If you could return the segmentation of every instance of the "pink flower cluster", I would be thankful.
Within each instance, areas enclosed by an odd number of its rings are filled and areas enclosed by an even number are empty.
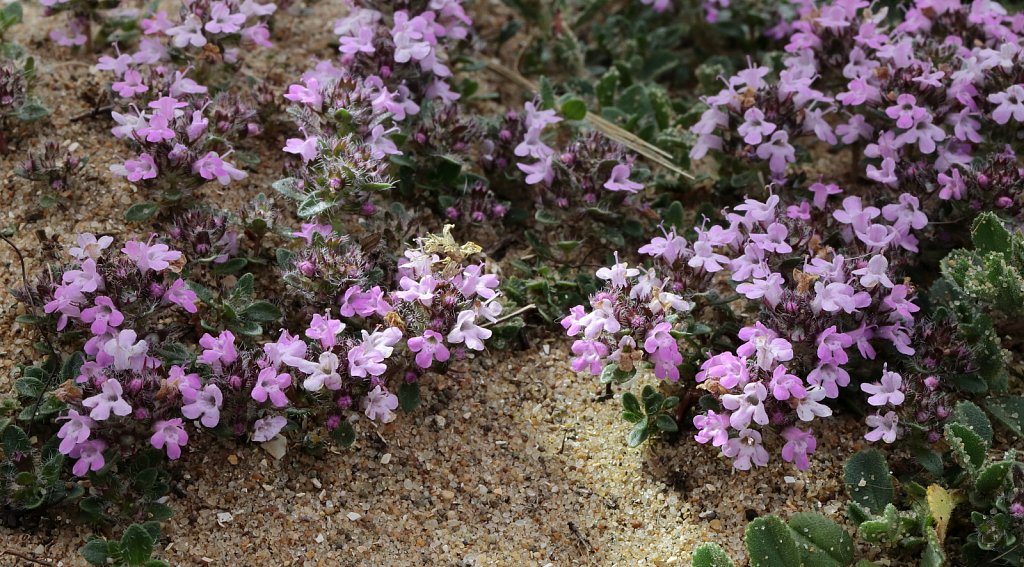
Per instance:
[[[788,26],[783,67],[777,74],[769,67],[752,65],[728,78],[722,91],[704,99],[709,106],[692,130],[698,137],[690,156],[699,160],[712,151],[750,161],[766,162],[773,178],[784,179],[797,159],[797,147],[852,148],[854,159],[864,156],[863,174],[869,182],[913,192],[921,200],[934,193],[940,200],[969,200],[973,207],[1008,208],[1020,201],[1019,167],[1003,126],[1024,121],[1024,87],[1019,73],[1024,17],[1009,15],[993,2],[916,1],[901,18],[891,18],[885,10],[872,10],[864,0],[801,4],[802,18]],[[993,177],[1012,182],[1000,185]]]
[[[656,377],[678,380],[681,360],[673,331],[685,331],[686,318],[673,315],[699,301],[698,295],[727,275],[737,293],[761,307],[757,322],[740,330],[738,349],[709,356],[695,377],[701,388],[717,396],[721,406],[696,417],[697,441],[719,447],[740,470],[768,463],[759,428],[769,425],[783,428],[783,458],[805,469],[816,442],[809,423],[832,414],[825,401],[836,398],[851,379],[847,368],[854,362],[875,360],[879,348],[891,349],[905,357],[914,355],[915,305],[911,286],[899,282],[892,265],[918,249],[915,234],[929,222],[914,196],[907,194],[882,207],[866,206],[859,196],[848,196],[837,206],[835,195],[843,194],[842,188],[815,183],[808,199],[785,207],[777,194],[763,201],[751,199],[724,212],[727,224],[696,227],[696,239],[690,242],[672,230],[639,250],[655,258],[656,266],[630,269],[624,262],[598,271],[597,276],[611,283],[608,289],[593,296],[589,313],[580,305],[562,323],[570,335],[584,334],[573,346],[575,369],[599,373],[610,363],[627,372],[636,361],[647,357],[654,364]],[[663,300],[668,290],[689,292],[686,302],[672,292]],[[840,251],[825,245],[826,241],[842,245]],[[803,260],[798,269],[791,268],[795,259]],[[886,433],[896,424],[886,422]]]
[[[113,451],[134,451],[122,439],[144,435],[171,459],[179,458],[193,428],[217,429],[261,443],[275,438],[288,423],[285,407],[309,409],[330,430],[355,417],[349,410],[360,410],[368,419],[387,423],[394,419],[399,400],[393,392],[395,382],[416,380],[422,372],[444,368],[451,360],[463,358],[466,350],[481,351],[493,332],[486,327],[501,314],[497,278],[481,264],[463,264],[452,259],[447,248],[428,238],[404,253],[392,285],[368,285],[366,272],[337,290],[331,306],[311,314],[297,331],[279,329],[276,340],[254,344],[228,330],[205,333],[191,346],[186,336],[153,325],[175,325],[176,314],[165,309],[179,306],[187,316],[198,312],[197,296],[177,274],[185,265],[183,254],[162,243],[127,241],[118,254],[112,250],[113,238],[82,234],[70,252],[75,261],[54,271],[57,281],[39,288],[62,340],[75,340],[69,330],[87,329],[89,337],[82,346],[83,362],[74,385],[66,385],[68,406],[59,434],[61,452],[77,460],[72,472],[80,476],[104,467]],[[308,225],[297,235],[310,246],[320,246],[339,238],[327,225]],[[307,258],[309,265],[299,268],[316,280],[320,268]]]

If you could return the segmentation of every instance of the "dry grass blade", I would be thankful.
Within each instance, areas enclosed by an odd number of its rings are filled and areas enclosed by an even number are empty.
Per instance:
[[[592,113],[588,113],[586,119],[593,127],[605,135],[653,162],[680,175],[689,180],[695,180],[694,176],[675,165],[671,160],[671,155],[660,148],[647,142],[628,131]],[[514,70],[493,60],[487,62],[487,68],[500,76],[534,92],[539,91],[538,86]]]

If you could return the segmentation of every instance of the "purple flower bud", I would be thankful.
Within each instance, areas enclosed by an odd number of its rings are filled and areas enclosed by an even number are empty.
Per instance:
[[[134,378],[129,382],[128,387],[128,392],[132,394],[138,393],[142,388],[144,383],[141,378]]]
[[[924,383],[925,387],[930,391],[934,391],[938,389],[939,383],[938,378],[934,376],[930,376],[924,379]]]
[[[245,434],[246,428],[245,423],[241,422],[236,422],[233,426],[233,431],[236,436],[241,436]]]
[[[161,298],[164,293],[164,288],[155,282],[154,282],[149,285],[149,292],[152,297],[157,298]]]
[[[326,426],[328,430],[332,431],[341,425],[341,417],[335,414],[333,414],[327,417]]]
[[[506,113],[505,117],[507,121],[512,122],[518,120],[518,115],[516,111],[512,110],[511,110]]]
[[[316,272],[316,268],[314,264],[307,260],[303,260],[305,261],[300,262],[298,266],[300,273],[307,277],[313,277]]]
[[[990,181],[987,175],[983,173],[977,173],[976,180],[979,186],[984,187],[982,188],[988,187]]]
[[[465,143],[460,141],[461,142],[456,142],[452,147],[453,150],[457,152],[461,152],[465,151],[466,147],[467,147]]]
[[[426,134],[422,132],[417,132],[415,135],[415,139],[418,144],[426,144],[426,143],[428,139]]]
[[[1010,208],[1013,204],[1013,199],[1007,196],[1001,196],[996,201],[996,206],[1002,208]]]
[[[928,421],[929,417],[928,413],[922,410],[917,412],[916,417],[917,421],[920,422],[924,422]]]
[[[1010,512],[1013,517],[1019,519],[1024,518],[1024,504],[1018,502],[1014,502],[1010,507]]]
[[[556,205],[560,208],[567,208],[569,204],[569,202],[567,198],[563,197],[559,197],[556,201]]]
[[[569,152],[561,154],[560,159],[564,164],[568,165],[572,165],[575,161],[575,155]]]
[[[941,418],[944,419],[949,416],[949,409],[944,406],[939,406],[936,410],[937,415]]]
[[[336,401],[336,405],[341,409],[347,409],[352,406],[352,400],[351,396],[347,395],[340,395]]]
[[[449,219],[454,220],[459,218],[460,214],[457,208],[453,207],[448,207],[446,210],[446,215]]]
[[[410,370],[405,373],[404,379],[406,383],[415,383],[418,379],[418,374],[414,371]]]
[[[512,132],[506,129],[501,129],[498,134],[499,139],[505,142],[509,142],[512,138]]]
[[[583,195],[583,200],[586,204],[591,205],[595,204],[597,202],[597,198],[596,194],[592,192],[589,192]]]
[[[138,407],[133,409],[133,417],[137,420],[141,421],[149,419],[150,413],[148,409],[143,407]]]
[[[475,222],[482,222],[485,218],[483,212],[479,211],[474,211],[471,216],[472,220]]]
[[[332,177],[328,182],[329,188],[336,190],[340,188],[343,184],[343,182],[340,178]]]
[[[501,157],[496,160],[495,159],[495,164],[498,169],[504,169],[508,167],[508,161],[505,157]]]
[[[928,433],[927,438],[929,443],[934,443],[938,442],[941,438],[942,436],[936,431],[932,431]]]
[[[501,204],[493,205],[492,211],[492,215],[497,218],[503,218],[507,213],[508,208]]]
[[[236,390],[240,390],[242,386],[242,381],[241,377],[236,375],[232,375],[229,379],[229,385],[232,389]]]
[[[362,205],[361,209],[361,213],[365,216],[370,216],[374,215],[377,211],[377,206],[373,202],[367,201]]]
[[[378,73],[381,77],[385,79],[389,78],[392,74],[392,70],[390,66],[381,66]]]

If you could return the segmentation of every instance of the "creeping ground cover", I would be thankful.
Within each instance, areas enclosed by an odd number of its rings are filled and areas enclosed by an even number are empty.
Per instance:
[[[1024,374],[1021,318],[1024,298],[1024,15],[1015,4],[989,1],[527,0],[177,0],[166,2],[25,0],[0,4],[0,242],[4,287],[0,332],[0,559],[17,565],[632,564],[715,566],[1020,565],[1024,559]]]

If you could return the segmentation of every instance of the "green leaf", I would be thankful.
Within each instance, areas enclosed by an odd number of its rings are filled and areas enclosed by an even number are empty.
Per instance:
[[[746,529],[745,540],[751,567],[795,567],[801,565],[801,557],[792,533],[788,526],[778,516],[764,516],[755,519],[749,523]]]
[[[807,567],[844,567],[853,563],[854,557],[854,547],[853,540],[849,533],[837,524],[819,514],[808,512],[796,514],[789,519],[788,523],[803,559],[803,565]]]
[[[893,495],[892,477],[884,457],[876,449],[869,449],[853,455],[844,466],[844,479],[848,492],[855,504],[870,511],[870,513],[879,514],[892,501]]]
[[[32,446],[31,442],[26,433],[19,427],[15,425],[9,425],[3,430],[1,438],[6,459],[11,459],[12,455],[16,454],[27,454],[31,452]]]
[[[310,197],[301,201],[297,209],[297,215],[301,218],[306,218],[318,215],[329,210],[334,204],[316,197]]]
[[[663,220],[666,227],[671,228],[675,228],[677,232],[681,232],[683,229],[684,217],[684,210],[682,204],[678,201],[673,201],[663,214]]]
[[[28,101],[16,110],[15,115],[18,119],[27,122],[37,121],[49,115],[50,113],[49,109],[37,101]]]
[[[270,322],[279,320],[282,316],[280,309],[275,305],[269,302],[263,300],[254,302],[245,308],[242,312],[243,316],[249,319],[260,322]]]
[[[173,509],[166,505],[158,502],[153,502],[146,506],[146,514],[149,519],[156,522],[162,522],[168,520],[173,514]]]
[[[927,529],[927,543],[921,556],[920,567],[943,567],[946,563],[946,556],[943,550],[942,545],[933,529]]]
[[[94,565],[106,565],[107,560],[110,556],[109,543],[105,540],[101,538],[89,540],[81,549],[80,553],[87,562]]]
[[[236,257],[219,264],[214,265],[211,271],[213,275],[230,275],[237,274],[247,266],[248,260],[242,257]]]
[[[139,565],[150,559],[153,551],[155,541],[148,531],[138,524],[132,524],[127,528],[120,541],[123,560],[130,565]]]
[[[962,424],[956,423],[947,423],[945,427],[945,437],[959,463],[972,473],[984,465],[986,458],[987,446],[982,438],[976,433]]]
[[[620,369],[617,364],[613,363],[604,367],[600,376],[600,383],[605,384],[611,383],[620,384],[627,382],[635,375],[635,368],[629,372],[626,372]]]
[[[39,379],[32,377],[22,377],[15,381],[15,388],[20,396],[28,398],[35,398],[42,394],[45,389],[45,384]]]
[[[978,475],[975,488],[978,493],[984,496],[991,495],[1002,488],[1013,466],[1013,461],[1001,461],[983,468]]]
[[[960,401],[955,407],[952,416],[952,421],[962,424],[977,434],[984,440],[987,446],[991,446],[994,433],[990,422],[984,411],[976,405],[969,401]]]
[[[639,446],[648,438],[649,434],[648,426],[649,422],[647,416],[638,421],[627,435],[627,443],[629,447],[634,448]]]
[[[697,547],[693,552],[691,561],[693,567],[734,567],[734,564],[722,548],[718,545],[714,543],[704,543]]]
[[[976,249],[981,252],[993,252],[1007,255],[1012,249],[1012,235],[1006,228],[1001,220],[993,212],[984,212],[975,219],[972,228],[972,239]]]
[[[347,421],[343,421],[338,427],[331,431],[332,438],[341,446],[349,446],[353,444],[355,440],[355,432],[351,424]]]
[[[275,252],[276,260],[279,268],[283,270],[290,268],[291,261],[293,254],[290,250],[283,248],[277,248]]]
[[[63,381],[72,380],[79,376],[81,368],[85,362],[83,354],[80,352],[74,352],[64,363],[61,370],[61,377]]]
[[[1001,423],[1009,429],[1019,438],[1024,437],[1024,397],[1020,396],[1006,396],[1001,398],[991,399],[986,402],[986,406],[990,413]]]
[[[572,98],[564,102],[563,102],[560,109],[560,113],[568,120],[583,120],[587,113],[586,105],[583,100],[576,98]]]
[[[563,222],[561,218],[547,209],[537,209],[534,216],[536,221],[541,224],[556,225],[560,224]]]
[[[272,188],[284,196],[299,201],[306,199],[306,194],[298,190],[297,185],[298,179],[289,177],[278,180],[272,183]]]
[[[543,108],[551,109],[555,109],[555,98],[552,83],[546,78],[548,77],[541,76],[539,80],[539,93],[541,97],[541,101]]]
[[[420,388],[418,383],[414,382],[403,382],[398,388],[397,393],[401,409],[406,412],[412,412],[420,404]]]
[[[649,415],[653,415],[657,413],[664,398],[652,385],[645,385],[642,391],[641,397],[645,409],[645,413]]]
[[[45,318],[34,315],[20,315],[15,318],[15,321],[18,323],[32,325],[38,325],[45,321]]]
[[[621,397],[621,402],[625,411],[635,414],[642,415],[643,411],[638,400],[635,395],[630,392],[624,392]]]
[[[151,202],[143,202],[132,205],[124,214],[125,220],[132,222],[139,222],[147,220],[154,216],[159,210],[161,205]]]
[[[659,414],[655,420],[655,424],[658,429],[665,432],[675,432],[679,430],[679,428],[675,420],[671,416],[664,414]]]

